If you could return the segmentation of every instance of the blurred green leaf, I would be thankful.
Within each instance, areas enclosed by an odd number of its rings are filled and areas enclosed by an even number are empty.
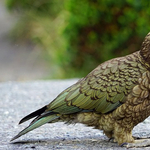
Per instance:
[[[45,51],[46,57],[53,66],[55,67],[53,76],[58,78],[79,77],[84,76],[95,67],[102,62],[112,58],[122,56],[133,52],[139,49],[143,38],[150,30],[150,1],[138,0],[126,0],[124,1],[120,0],[116,1],[108,0],[48,0],[40,0],[36,1],[32,0],[26,0],[22,1],[18,0],[6,0],[7,7],[11,10],[18,10],[21,15],[20,20],[16,26],[12,33],[13,37],[22,41],[26,40],[30,40],[41,47]]]

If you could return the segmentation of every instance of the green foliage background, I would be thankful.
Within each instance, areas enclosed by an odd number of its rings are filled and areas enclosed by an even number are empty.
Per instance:
[[[112,58],[128,54],[140,49],[141,43],[144,37],[150,30],[150,1],[144,0],[120,0],[116,1],[108,0],[37,0],[39,1],[31,0],[7,0],[6,6],[11,10],[17,10],[20,14],[20,19],[12,32],[13,38],[17,39],[21,41],[26,41],[30,40],[41,47],[44,51],[48,60],[53,67],[53,77],[60,78],[79,77],[84,76],[102,62]]]

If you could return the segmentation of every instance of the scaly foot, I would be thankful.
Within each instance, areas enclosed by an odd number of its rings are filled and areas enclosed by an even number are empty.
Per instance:
[[[137,147],[135,148],[140,147],[146,147],[150,146],[150,139],[142,139],[138,140],[134,140],[136,141],[133,143],[124,143],[120,145],[122,146],[126,146],[124,147],[130,148]]]

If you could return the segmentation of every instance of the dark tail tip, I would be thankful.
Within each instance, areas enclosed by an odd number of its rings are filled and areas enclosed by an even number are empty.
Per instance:
[[[9,141],[11,142],[18,138],[18,136],[16,136],[14,137]]]
[[[40,115],[41,114],[47,109],[47,106],[42,107],[41,109],[39,109],[32,113],[24,117],[24,118],[20,120],[19,124],[20,124],[28,120]]]

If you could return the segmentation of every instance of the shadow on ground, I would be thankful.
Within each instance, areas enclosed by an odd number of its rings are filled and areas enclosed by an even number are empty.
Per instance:
[[[107,141],[109,140],[105,138],[107,137],[93,137],[91,138],[90,136],[88,137],[85,136],[84,138],[80,138],[64,139],[66,138],[58,139],[48,139],[34,140],[20,141],[12,143],[10,144],[15,145],[16,149],[18,146],[34,148],[44,147],[48,149],[68,149],[66,150],[73,149],[99,149],[118,148],[118,149],[120,148],[117,144],[110,141]],[[123,147],[122,149],[124,149]]]

